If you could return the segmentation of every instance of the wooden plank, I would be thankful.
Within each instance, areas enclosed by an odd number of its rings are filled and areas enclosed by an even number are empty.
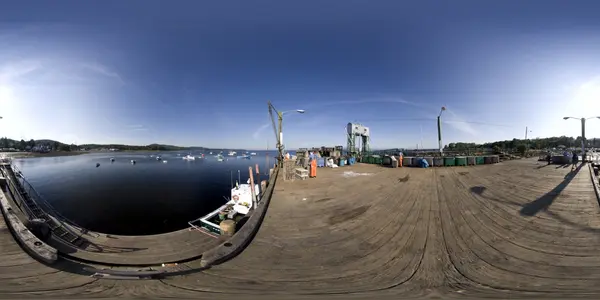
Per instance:
[[[587,166],[576,171],[530,160],[513,160],[494,165],[422,169],[402,168],[394,169],[362,164],[333,169],[321,168],[317,178],[301,181],[278,181],[265,218],[251,244],[238,257],[200,273],[198,260],[178,265],[181,276],[168,277],[162,280],[128,281],[106,280],[89,282],[83,287],[76,287],[77,279],[93,280],[87,275],[74,275],[48,268],[36,262],[23,262],[23,278],[0,279],[0,295],[35,291],[37,296],[69,298],[90,295],[97,297],[162,297],[228,299],[234,298],[289,299],[403,299],[408,298],[447,299],[451,298],[542,299],[598,298],[600,289],[600,211]],[[0,250],[13,258],[19,251],[4,242]],[[40,279],[27,279],[38,267]],[[10,273],[19,274],[18,269],[11,267]],[[0,242],[4,241],[5,234],[0,234]]]

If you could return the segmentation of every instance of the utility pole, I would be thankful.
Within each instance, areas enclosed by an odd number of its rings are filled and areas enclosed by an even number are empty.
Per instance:
[[[596,116],[598,117],[581,118],[569,117],[563,117],[564,120],[573,119],[579,119],[581,122],[581,138],[582,136],[581,144],[582,158],[583,162],[586,162],[585,147],[585,124],[587,119],[591,119],[596,118],[600,119],[600,116]]]
[[[438,136],[438,140],[440,156],[443,156],[442,135],[441,130],[441,116],[443,112],[444,111],[446,110],[445,106],[442,106],[439,114],[437,118]]]

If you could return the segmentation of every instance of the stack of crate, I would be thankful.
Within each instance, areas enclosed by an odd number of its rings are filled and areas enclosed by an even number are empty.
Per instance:
[[[296,178],[300,180],[304,180],[308,178],[309,177],[309,173],[307,169],[301,168],[296,168]]]
[[[296,160],[294,159],[287,159],[283,161],[283,176],[284,181],[294,181],[296,177],[296,169],[295,171],[296,165]]]

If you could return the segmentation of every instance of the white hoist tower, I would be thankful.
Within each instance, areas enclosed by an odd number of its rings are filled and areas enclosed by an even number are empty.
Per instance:
[[[351,123],[347,123],[347,148],[348,154],[352,155],[361,154],[367,154],[370,150],[370,133],[369,128],[364,126],[361,124]],[[357,144],[356,139],[358,137],[360,137],[359,141]]]

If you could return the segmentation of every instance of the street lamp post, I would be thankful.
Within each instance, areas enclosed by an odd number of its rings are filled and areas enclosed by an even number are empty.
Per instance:
[[[273,106],[271,102],[268,102],[269,111],[272,117],[272,110],[277,114],[278,123],[276,128],[273,118],[273,125],[276,135],[278,153],[279,159],[279,163],[281,164],[283,160],[283,153],[284,149],[283,142],[283,134],[282,129],[283,115],[287,113],[294,112],[303,114],[306,110],[299,109],[280,112]]]
[[[437,118],[438,139],[439,147],[439,151],[441,156],[443,156],[442,136],[441,131],[441,116],[444,110],[445,112],[446,108],[443,106],[441,109],[439,114]]]
[[[586,160],[585,147],[585,124],[586,120],[591,119],[597,118],[600,119],[600,116],[596,116],[598,117],[579,118],[571,117],[563,117],[564,120],[572,119],[576,119],[581,121],[581,135],[582,139],[581,144],[583,162],[587,161]]]

